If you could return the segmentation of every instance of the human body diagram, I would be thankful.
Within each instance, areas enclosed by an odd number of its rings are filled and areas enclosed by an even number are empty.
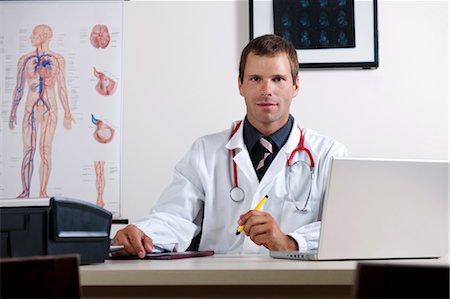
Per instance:
[[[17,110],[25,93],[25,104],[22,122],[23,156],[21,169],[22,191],[17,198],[26,198],[30,196],[31,181],[34,169],[34,159],[37,149],[40,155],[40,163],[39,172],[40,180],[39,197],[48,197],[47,189],[52,167],[52,146],[58,121],[58,97],[64,111],[63,128],[71,130],[73,120],[69,105],[65,74],[66,70],[65,61],[63,56],[50,50],[49,44],[53,34],[49,25],[39,25],[34,28],[30,37],[31,43],[35,49],[31,52],[20,57],[17,67],[17,80],[13,95],[12,106],[9,121],[9,129],[14,130],[17,124]]]
[[[47,198],[57,196],[77,199],[95,204],[108,210],[116,217],[120,218],[121,190],[122,79],[123,3],[119,1],[6,1],[0,2],[1,20],[7,26],[0,31],[0,96],[6,103],[0,107],[3,120],[0,124],[0,182],[0,198]],[[96,116],[96,123],[92,123],[91,114]]]

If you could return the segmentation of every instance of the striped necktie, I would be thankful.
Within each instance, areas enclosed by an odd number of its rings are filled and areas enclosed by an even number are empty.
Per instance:
[[[263,137],[261,137],[260,141],[259,141],[263,148],[264,148],[265,152],[262,158],[258,163],[256,169],[257,171],[264,167],[266,160],[273,152],[272,144],[266,139]]]

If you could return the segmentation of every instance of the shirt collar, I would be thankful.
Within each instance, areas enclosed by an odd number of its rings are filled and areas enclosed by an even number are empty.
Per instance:
[[[292,115],[289,116],[287,123],[282,127],[271,135],[266,137],[277,146],[278,150],[282,148],[288,139],[292,128],[294,123],[294,119]],[[263,135],[256,128],[251,125],[245,116],[244,123],[244,141],[246,145],[248,150],[251,150]]]

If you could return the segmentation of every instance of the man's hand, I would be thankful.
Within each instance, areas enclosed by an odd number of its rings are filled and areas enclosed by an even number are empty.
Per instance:
[[[113,239],[113,245],[123,245],[125,246],[124,250],[117,252],[111,254],[117,256],[130,256],[128,255],[139,256],[140,258],[144,258],[147,251],[149,253],[153,251],[153,246],[152,239],[148,236],[141,230],[134,225],[131,224],[122,229],[118,231]]]
[[[255,244],[263,246],[272,251],[294,251],[298,250],[298,245],[296,241],[282,232],[273,217],[268,213],[260,211],[251,210],[240,216],[239,225],[245,225],[245,232]]]
[[[12,110],[10,114],[9,124],[9,128],[12,130],[14,129],[17,124],[17,120],[16,111]]]
[[[72,122],[75,123],[75,119],[74,121],[72,114],[69,112],[65,112],[64,117],[63,126],[65,129],[70,130],[72,127]]]

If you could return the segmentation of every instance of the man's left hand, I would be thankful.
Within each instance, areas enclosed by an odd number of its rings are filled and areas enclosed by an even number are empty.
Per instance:
[[[293,238],[283,233],[280,229],[274,218],[269,213],[260,211],[251,210],[240,216],[239,225],[245,225],[244,231],[256,245],[261,245],[272,251],[294,251],[298,250],[298,244]]]
[[[69,112],[65,112],[64,117],[63,127],[68,130],[70,130],[72,127],[72,122],[75,123],[75,119],[74,121],[72,114]]]

